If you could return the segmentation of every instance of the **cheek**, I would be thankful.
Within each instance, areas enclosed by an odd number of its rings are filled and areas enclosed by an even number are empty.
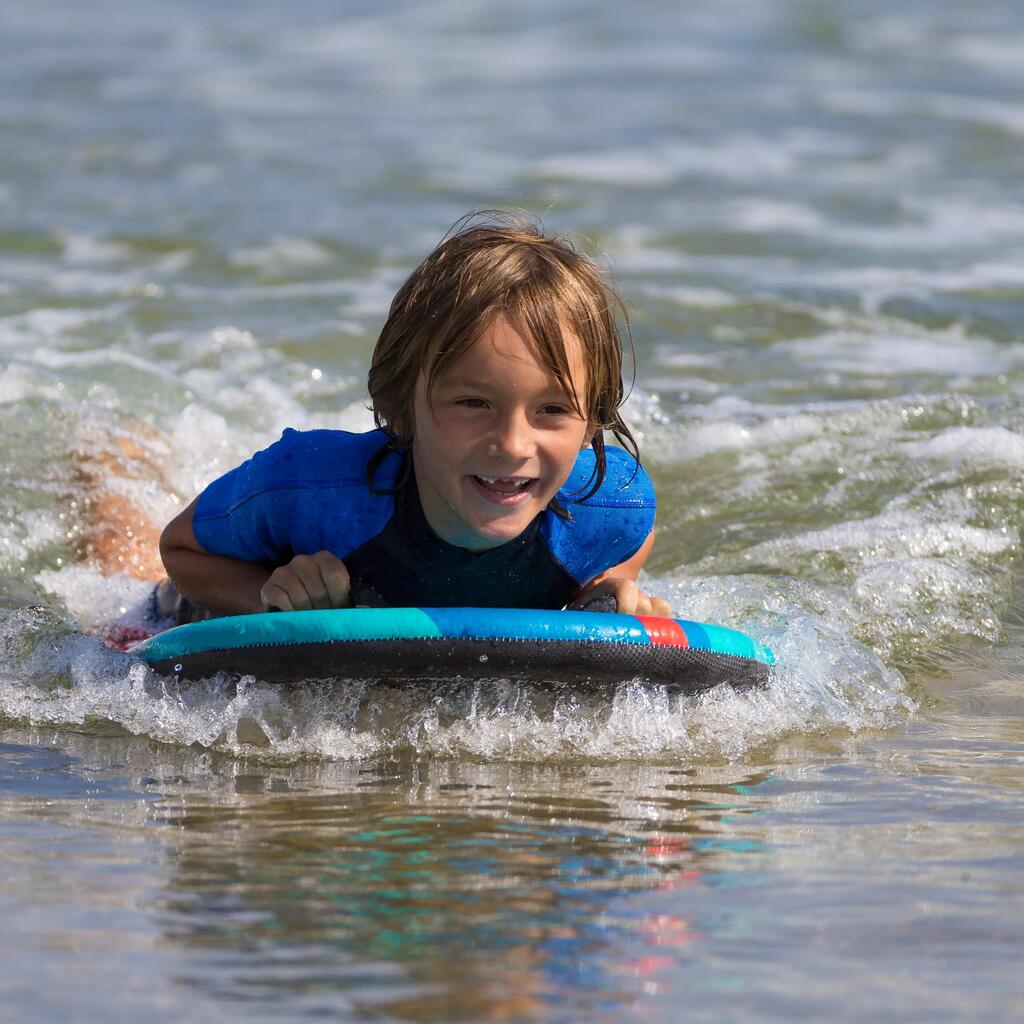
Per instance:
[[[443,447],[450,455],[454,449],[466,449],[481,439],[481,429],[478,423],[473,422],[472,418],[457,410],[442,410],[431,416],[427,416],[426,430],[435,443]]]
[[[585,432],[581,431],[573,431],[566,436],[560,439],[558,446],[559,457],[560,461],[567,463],[571,466],[588,443],[588,438]]]
[[[424,462],[424,467],[428,473],[432,470],[447,469],[459,461],[472,446],[473,441],[476,436],[472,430],[467,430],[465,425],[456,417],[436,416],[417,410],[415,418],[414,448]]]

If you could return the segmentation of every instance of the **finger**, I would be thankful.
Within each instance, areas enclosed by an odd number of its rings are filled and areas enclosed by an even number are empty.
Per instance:
[[[292,559],[288,566],[308,595],[308,608],[323,609],[331,607],[329,595],[317,563],[311,556],[299,555]]]
[[[273,585],[286,596],[290,608],[287,610],[309,610],[312,606],[311,599],[302,580],[290,564],[280,567],[273,572],[265,587]]]
[[[335,608],[348,607],[351,603],[351,584],[350,575],[343,561],[337,558],[331,551],[321,551],[312,557],[318,568],[328,596],[329,607]]]
[[[615,579],[616,588],[615,592],[620,614],[634,615],[638,614],[638,607],[640,592],[639,588],[635,581],[627,579]]]
[[[260,599],[262,607],[265,612],[273,612],[294,610],[291,600],[286,590],[269,581],[260,590]]]
[[[652,614],[658,616],[671,618],[673,615],[671,606],[667,600],[660,598],[652,597]]]

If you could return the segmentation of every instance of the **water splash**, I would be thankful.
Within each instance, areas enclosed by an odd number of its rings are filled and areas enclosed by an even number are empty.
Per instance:
[[[321,680],[289,687],[225,675],[187,683],[162,677],[129,656],[105,648],[97,638],[80,634],[72,618],[38,606],[6,613],[0,619],[0,716],[17,723],[118,728],[169,743],[201,746],[265,760],[347,759],[402,752],[507,761],[598,760],[670,761],[716,757],[736,758],[791,731],[854,730],[891,724],[914,706],[898,673],[884,667],[871,652],[807,615],[761,632],[780,656],[775,677],[764,690],[737,692],[724,685],[695,698],[637,679],[596,687],[507,681],[421,681],[406,687],[341,680]]]

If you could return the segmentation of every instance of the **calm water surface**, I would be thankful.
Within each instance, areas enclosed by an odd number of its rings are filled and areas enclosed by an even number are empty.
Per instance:
[[[1024,699],[1021,514],[1024,509],[1024,115],[1024,17],[1013,3],[833,2],[476,4],[135,4],[23,4],[0,33],[0,888],[0,1019],[460,1021],[1004,1021],[1024,1017]],[[395,287],[458,215],[481,206],[526,207],[610,263],[632,310],[639,369],[627,412],[659,491],[659,538],[646,583],[685,616],[745,628],[774,647],[780,666],[767,691],[686,698],[636,680],[595,692],[569,686],[431,683],[405,693],[335,681],[284,691],[252,679],[170,685],[96,639],[104,625],[137,621],[145,589],[127,576],[103,578],[77,552],[96,475],[162,522],[212,478],[291,426],[364,429],[367,358]],[[112,464],[114,438],[133,438],[142,456]]]

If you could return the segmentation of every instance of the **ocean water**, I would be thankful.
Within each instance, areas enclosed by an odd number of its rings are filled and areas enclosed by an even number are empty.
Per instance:
[[[1012,3],[763,0],[730,4],[357,3],[53,3],[7,11],[0,40],[0,730],[0,1019],[459,1021],[970,1021],[1024,1016],[1019,954],[1024,938],[1024,615],[1020,556],[1024,484],[1024,113],[1024,14]],[[637,361],[627,414],[659,493],[659,538],[643,582],[685,617],[744,628],[774,648],[779,667],[767,690],[687,698],[635,680],[605,690],[459,681],[402,692],[337,681],[284,691],[255,679],[170,684],[100,641],[104,626],[135,623],[147,588],[127,573],[104,577],[80,551],[99,488],[163,524],[209,480],[292,426],[364,429],[367,359],[395,288],[461,214],[487,207],[527,210],[607,263],[630,306]]]

